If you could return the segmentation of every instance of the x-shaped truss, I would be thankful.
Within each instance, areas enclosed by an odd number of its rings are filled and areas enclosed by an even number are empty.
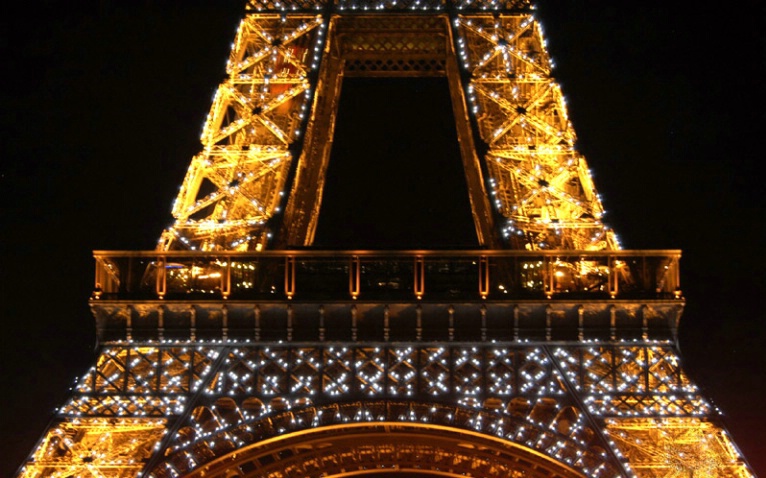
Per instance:
[[[468,98],[476,117],[481,138],[490,147],[485,158],[490,177],[491,199],[507,222],[503,227],[504,235],[520,246],[530,249],[563,249],[594,250],[618,248],[613,235],[601,221],[604,211],[594,186],[584,158],[575,151],[576,136],[569,120],[561,89],[551,76],[552,63],[546,50],[539,23],[529,14],[472,16],[458,17],[460,55],[469,73]]]
[[[265,224],[279,209],[285,181],[293,156],[290,146],[299,138],[311,95],[310,71],[318,66],[317,41],[324,24],[320,16],[247,15],[240,25],[227,66],[228,77],[218,88],[201,136],[203,151],[193,159],[173,207],[174,225],[163,233],[160,245],[161,249],[234,250],[251,250],[263,245],[266,238]]]

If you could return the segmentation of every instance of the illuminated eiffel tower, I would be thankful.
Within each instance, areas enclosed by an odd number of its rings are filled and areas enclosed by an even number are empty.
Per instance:
[[[173,209],[175,224],[162,233],[157,251],[96,252],[96,285],[90,302],[100,343],[95,364],[80,380],[20,470],[20,477],[329,477],[413,475],[455,477],[755,477],[720,422],[719,415],[681,368],[676,333],[684,304],[679,282],[679,251],[623,251],[601,219],[603,210],[584,158],[575,151],[575,137],[532,4],[524,0],[250,0],[233,43],[225,80],[218,89],[202,134],[202,150],[192,161]],[[426,77],[447,78],[479,248],[475,250],[319,250],[312,248],[331,150],[342,80],[347,77]]]

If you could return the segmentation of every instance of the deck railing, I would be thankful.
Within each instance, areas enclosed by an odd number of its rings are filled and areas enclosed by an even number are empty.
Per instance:
[[[565,298],[680,298],[679,262],[681,251],[561,251],[539,252],[472,250],[468,251],[343,251],[287,250],[251,253],[221,252],[96,251],[95,299],[171,299],[175,298],[256,300],[263,299],[327,300],[360,299],[365,300],[408,299],[443,300]]]
[[[94,299],[131,300],[171,299],[302,300],[404,300],[557,299],[617,299],[622,298],[669,299],[681,297],[679,270],[680,250],[640,251],[552,251],[538,252],[489,250],[429,251],[352,251],[285,250],[262,252],[222,252],[94,251],[96,263]]]

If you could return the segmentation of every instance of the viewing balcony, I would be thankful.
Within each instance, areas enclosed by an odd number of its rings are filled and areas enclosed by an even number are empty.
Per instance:
[[[251,253],[217,252],[95,251],[96,277],[93,298],[119,300],[176,299],[201,301],[226,299],[239,300],[424,300],[428,301],[537,299],[568,300],[629,299],[679,299],[681,295],[679,272],[680,251],[602,251],[598,252],[564,251],[536,252],[490,250],[432,251],[343,251],[288,250]]]
[[[274,343],[311,343],[326,341],[338,343],[370,343],[444,341],[467,343],[568,340],[674,340],[684,304],[679,283],[679,251],[537,252],[485,250],[436,251],[342,251],[292,250],[250,253],[216,252],[95,251],[96,265],[95,288],[90,302],[100,341],[146,340],[153,341],[241,340]]]

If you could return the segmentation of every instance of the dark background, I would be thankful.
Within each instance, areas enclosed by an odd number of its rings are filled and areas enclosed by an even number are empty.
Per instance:
[[[165,1],[81,1],[73,8],[63,1],[39,1],[22,13],[3,14],[0,177],[0,305],[1,333],[0,476],[11,476],[35,444],[71,386],[94,359],[95,335],[87,301],[92,283],[94,249],[154,249],[161,230],[171,223],[170,208],[192,155],[199,151],[199,133],[224,67],[241,12],[239,2]],[[766,476],[762,439],[766,433],[764,327],[764,190],[760,163],[764,155],[764,67],[766,63],[764,8],[759,2],[635,2],[551,0],[540,3],[539,10],[582,152],[588,160],[612,224],[626,249],[683,249],[682,284],[687,303],[679,337],[686,370],[724,414],[724,422],[758,474]],[[443,85],[386,83],[375,86],[347,82],[341,107],[335,150],[318,233],[319,243],[376,245],[376,237],[400,244],[470,245],[474,241],[455,142],[432,138],[450,134],[449,115],[430,113],[448,101]],[[395,136],[397,146],[373,146]]]

